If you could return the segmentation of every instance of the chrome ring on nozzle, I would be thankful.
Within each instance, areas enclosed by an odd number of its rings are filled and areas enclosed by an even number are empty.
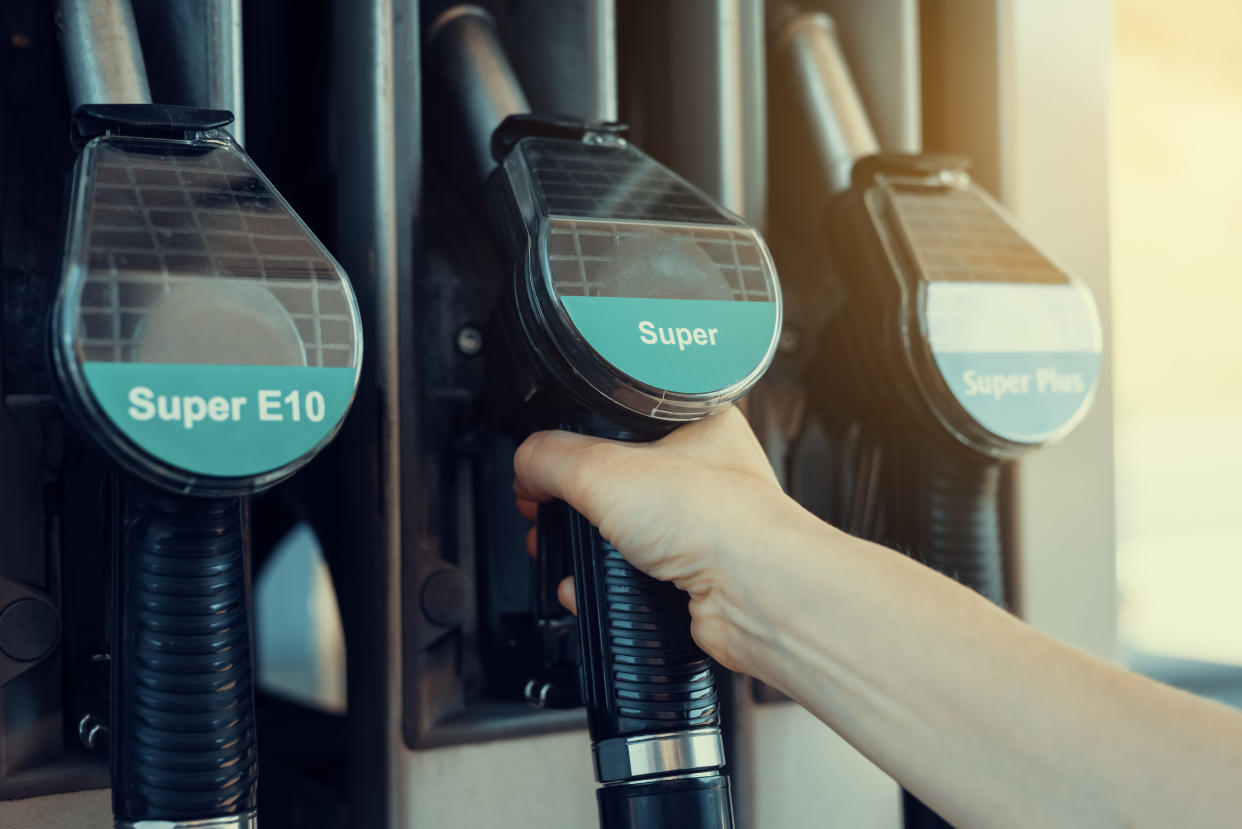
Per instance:
[[[597,778],[603,784],[640,778],[673,775],[723,767],[725,760],[722,735],[719,728],[705,728],[688,731],[641,735],[603,740],[593,746]]]
[[[258,829],[258,823],[257,812],[251,811],[243,814],[198,820],[172,821],[160,820],[116,821],[114,829]]]

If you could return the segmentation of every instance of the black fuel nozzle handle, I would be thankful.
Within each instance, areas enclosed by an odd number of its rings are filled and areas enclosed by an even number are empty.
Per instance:
[[[600,741],[671,730],[717,729],[720,722],[719,705],[711,661],[691,637],[687,595],[671,583],[656,580],[633,567],[581,514],[559,501],[540,508],[539,535],[549,544],[571,545],[582,640],[584,683],[593,739]]]
[[[572,557],[582,657],[581,676],[596,769],[601,826],[605,829],[636,827],[691,829],[731,829],[733,824],[729,777],[723,770],[725,760],[720,725],[720,704],[711,660],[693,641],[687,595],[671,583],[652,578],[629,564],[586,518],[563,502],[555,501],[540,506],[537,529],[543,554],[567,554]]]
[[[111,729],[113,808],[117,826],[123,829],[150,821],[182,822],[215,819],[213,826],[248,829],[255,825],[257,777],[253,667],[249,611],[249,584],[245,564],[242,504],[240,498],[197,498],[170,494],[131,479],[122,484],[124,519],[114,578]]]
[[[923,451],[920,473],[915,484],[923,500],[919,513],[922,523],[912,551],[926,564],[977,592],[999,606],[1006,606],[1002,526],[1000,504],[1003,463],[982,457],[964,457],[965,453],[928,446]]]

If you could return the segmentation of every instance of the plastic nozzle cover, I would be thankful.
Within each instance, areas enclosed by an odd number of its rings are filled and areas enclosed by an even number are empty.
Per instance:
[[[262,489],[290,475],[332,439],[352,402],[361,363],[361,335],[357,304],[344,272],[243,152],[220,130],[193,141],[107,136],[90,141],[79,158],[68,219],[63,277],[53,320],[53,354],[64,401],[83,432],[128,472],[164,490],[205,495],[235,495]]]
[[[562,382],[603,398],[607,403],[651,421],[687,421],[708,415],[740,399],[766,370],[775,351],[781,323],[780,288],[767,248],[757,231],[631,145],[613,137],[595,142],[529,138],[519,141],[498,172],[507,184],[514,207],[507,234],[531,240],[514,244],[518,255],[525,255],[524,277],[517,288],[526,330],[544,331],[553,351],[535,348],[553,373],[560,373]]]

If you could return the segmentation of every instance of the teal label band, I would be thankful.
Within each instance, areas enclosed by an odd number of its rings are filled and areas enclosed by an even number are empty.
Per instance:
[[[354,368],[287,366],[85,362],[83,367],[87,383],[108,418],[139,448],[168,464],[196,474],[228,477],[253,476],[282,467],[317,448],[346,413],[355,391]]]
[[[775,302],[565,296],[560,300],[584,340],[609,363],[634,379],[658,389],[687,394],[709,393],[726,389],[747,378],[764,360],[775,335],[779,311]]]
[[[958,401],[975,420],[995,434],[1016,442],[1043,442],[1076,421],[1090,401],[1099,377],[1101,357],[1099,352],[1050,351],[997,353],[977,352],[934,353],[937,366]]]

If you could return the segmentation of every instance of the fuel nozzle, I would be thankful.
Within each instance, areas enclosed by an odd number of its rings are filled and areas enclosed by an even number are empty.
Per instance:
[[[770,40],[781,85],[797,106],[816,163],[821,170],[821,221],[825,219],[834,260],[826,272],[845,292],[850,313],[839,313],[826,329],[835,360],[856,367],[854,387],[871,408],[905,408],[929,428],[988,457],[1009,458],[1063,436],[1085,415],[1097,384],[1102,343],[1098,315],[1090,292],[1031,241],[1004,209],[972,180],[965,158],[943,155],[880,153],[830,19],[820,13],[798,12],[786,3],[772,3]]]
[[[486,197],[493,232],[505,269],[488,340],[505,344],[488,356],[496,406],[519,435],[541,428],[565,428],[619,439],[646,440],[664,435],[678,424],[720,412],[745,394],[764,372],[774,355],[781,321],[780,289],[765,243],[756,230],[627,141],[621,125],[526,112],[488,17],[472,8],[449,10],[432,28],[432,54],[457,102],[478,169],[486,172]],[[597,774],[601,825],[608,827],[732,827],[732,809],[724,758],[719,699],[710,661],[693,641],[685,594],[636,570],[580,515],[559,501],[539,508],[540,554],[572,561],[578,598],[582,678]]]
[[[72,140],[81,151],[71,175],[61,286],[53,309],[51,353],[62,408],[80,436],[113,464],[118,495],[113,575],[110,740],[114,816],[117,828],[204,826],[247,829],[257,826],[257,759],[243,495],[272,486],[298,471],[334,437],[352,401],[362,356],[357,304],[344,272],[227,132],[230,112],[150,103],[129,3],[62,0],[62,43],[74,107]]]

